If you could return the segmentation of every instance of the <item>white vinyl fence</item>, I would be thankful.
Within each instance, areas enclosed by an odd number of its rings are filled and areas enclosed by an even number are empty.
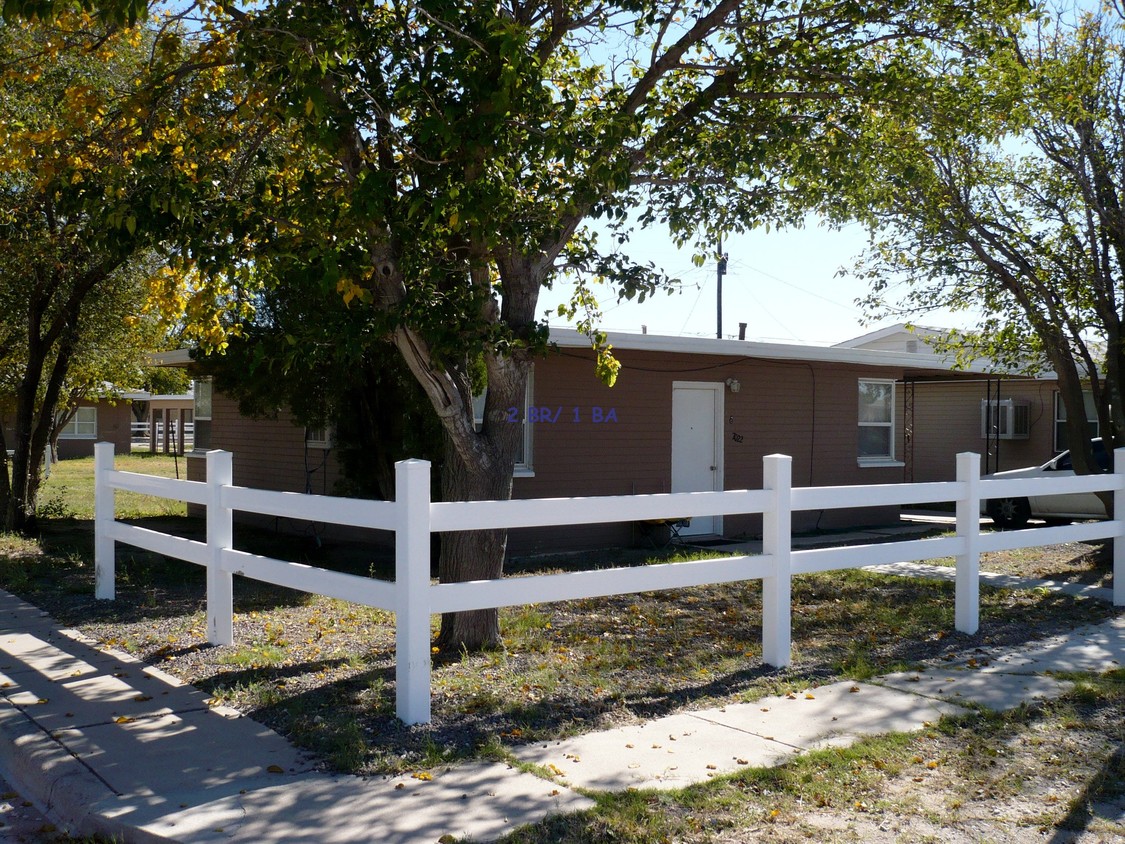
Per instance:
[[[232,454],[220,451],[207,452],[207,482],[168,479],[113,470],[113,444],[96,444],[96,598],[114,599],[115,543],[120,542],[207,567],[207,637],[212,644],[233,644],[233,574],[390,611],[396,613],[396,713],[407,725],[430,721],[431,614],[585,598],[748,580],[763,581],[763,662],[779,668],[790,664],[792,575],[953,556],[956,560],[955,628],[972,635],[979,626],[979,556],[983,552],[1098,539],[1114,539],[1114,605],[1125,604],[1125,531],[1121,520],[1001,532],[980,532],[981,500],[1045,492],[1119,492],[1125,489],[1125,448],[1116,453],[1117,474],[1045,479],[981,479],[979,454],[957,455],[957,481],[938,483],[792,488],[790,456],[764,456],[764,490],[500,501],[431,502],[429,462],[410,459],[396,464],[396,501],[372,501],[249,489],[232,484]],[[757,555],[450,584],[432,583],[430,576],[430,537],[433,532],[650,520],[750,513],[763,515],[763,554]],[[232,512],[237,511],[395,532],[396,562],[394,582],[342,573],[245,553],[232,547]],[[952,536],[872,545],[791,550],[791,512],[956,501],[956,533]],[[206,506],[206,542],[194,541],[115,521],[114,492],[118,488]]]

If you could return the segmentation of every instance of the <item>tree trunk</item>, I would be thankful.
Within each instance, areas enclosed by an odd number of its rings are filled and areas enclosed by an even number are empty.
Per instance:
[[[501,578],[506,551],[507,530],[480,530],[443,533],[439,561],[439,576],[442,583]],[[505,500],[511,497],[511,471],[505,477],[496,472],[481,471],[481,467],[468,466],[458,450],[447,440],[445,459],[441,476],[441,492],[443,501]],[[497,608],[443,614],[437,644],[441,650],[453,653],[503,647]]]
[[[43,462],[54,426],[54,416],[75,346],[74,331],[68,331],[60,341],[45,385],[41,382],[48,363],[49,346],[43,343],[38,336],[29,336],[28,353],[26,368],[16,391],[15,438],[10,490],[4,514],[4,530],[27,533],[35,530],[35,516]],[[42,386],[43,397],[38,396]]]
[[[484,423],[480,432],[445,426],[445,446],[441,477],[441,493],[443,501],[507,500],[511,498],[514,467],[522,426],[508,422],[507,407],[522,407],[527,380],[527,364],[508,358],[488,361],[489,381]],[[458,532],[443,534],[439,559],[439,576],[442,583],[494,579],[502,577],[506,552],[507,529]],[[492,608],[443,614],[437,645],[446,654],[502,647],[498,609]]]

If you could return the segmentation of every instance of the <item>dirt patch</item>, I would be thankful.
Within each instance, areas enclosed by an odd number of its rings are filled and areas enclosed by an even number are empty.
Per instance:
[[[1062,544],[981,554],[981,570],[1024,577],[1107,587],[1111,585],[1112,563],[1112,546],[1108,543],[1066,543]]]

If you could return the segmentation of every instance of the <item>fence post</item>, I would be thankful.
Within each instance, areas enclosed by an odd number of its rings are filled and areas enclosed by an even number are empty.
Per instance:
[[[1112,581],[1114,606],[1125,606],[1125,529],[1113,538],[1113,568]],[[1119,522],[1125,523],[1125,491],[1119,490],[1114,492],[1112,517]],[[1114,470],[1120,479],[1125,473],[1125,447],[1114,450]]]
[[[223,551],[233,547],[233,525],[232,510],[223,506],[222,497],[223,487],[233,485],[232,453],[220,450],[211,450],[206,453],[206,467],[208,491],[206,521],[206,536],[210,558],[207,568],[207,637],[210,644],[225,645],[233,644],[233,597],[232,574],[222,568]]]
[[[107,473],[114,470],[114,443],[100,442],[95,445],[95,598],[99,600],[113,600],[115,596],[115,542],[112,537],[111,532],[115,517],[115,491],[107,482]]]
[[[956,503],[956,528],[958,536],[962,539],[964,551],[956,557],[955,614],[955,628],[960,632],[972,635],[978,631],[979,625],[980,580],[979,573],[980,551],[980,455],[973,453],[959,453],[956,458],[957,478],[964,491]]]
[[[396,598],[396,715],[407,725],[429,723],[431,719],[431,687],[430,566],[430,508],[431,498],[430,475],[431,466],[428,461],[412,459],[396,463],[396,503],[397,507],[395,592]]]
[[[791,599],[792,457],[775,454],[763,457],[764,489],[772,492],[770,509],[763,514],[763,553],[774,557],[774,574],[763,579],[763,605],[762,614],[763,662],[777,668],[787,667],[791,661]]]

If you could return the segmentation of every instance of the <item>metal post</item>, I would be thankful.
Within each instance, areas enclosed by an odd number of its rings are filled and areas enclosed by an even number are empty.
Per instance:
[[[396,541],[396,714],[407,725],[429,723],[431,718],[430,544],[430,505],[431,499],[430,462],[422,460],[407,460],[396,463],[396,501],[398,512]]]
[[[723,253],[722,246],[722,237],[720,233],[718,238],[717,249],[717,331],[716,335],[717,339],[722,339],[723,335],[723,324],[722,303],[723,293],[722,289],[723,277],[726,273],[727,269],[727,256]]]
[[[791,588],[792,566],[791,554],[792,502],[792,457],[776,454],[763,457],[764,488],[772,492],[770,510],[763,514],[763,553],[774,558],[774,574],[763,579],[763,662],[778,668],[787,667],[791,661]]]
[[[972,453],[959,453],[957,457],[957,480],[962,486],[963,491],[956,501],[956,524],[957,534],[964,544],[962,553],[956,556],[955,615],[955,626],[958,631],[968,634],[975,634],[979,627],[980,496],[980,455]]]
[[[115,491],[108,483],[108,473],[114,469],[114,444],[106,442],[95,443],[95,598],[99,600],[115,600],[115,542],[112,537],[111,532],[115,517]]]
[[[1113,599],[1114,606],[1125,606],[1125,529],[1113,538],[1113,572],[1112,577]],[[1113,519],[1121,523],[1125,523],[1125,491],[1115,491],[1113,501]],[[1114,450],[1114,471],[1118,476],[1125,475],[1125,448],[1119,448]]]
[[[233,596],[232,573],[223,569],[223,551],[233,547],[233,521],[232,510],[223,505],[223,489],[233,485],[232,453],[213,449],[206,454],[206,465],[208,492],[206,532],[210,559],[207,569],[207,596],[208,642],[218,645],[233,644]]]

